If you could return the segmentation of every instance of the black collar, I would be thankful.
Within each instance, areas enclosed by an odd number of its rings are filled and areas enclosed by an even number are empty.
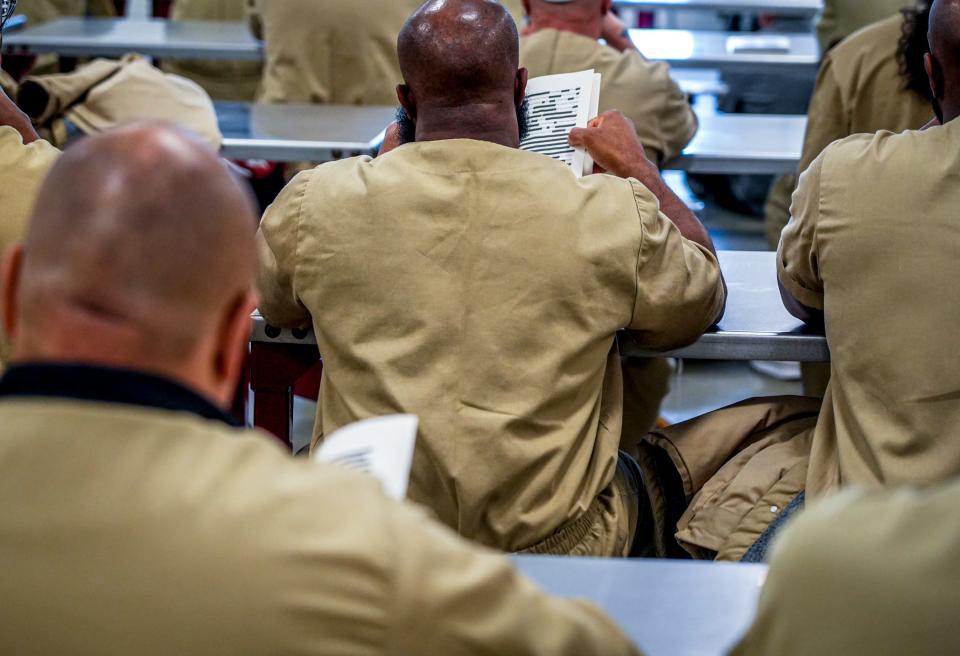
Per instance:
[[[204,398],[182,385],[167,379],[133,371],[83,365],[25,364],[11,367],[0,380],[0,398],[23,397],[55,398],[139,406],[171,411],[188,412],[206,419],[222,421],[232,426],[240,426],[236,420]]]

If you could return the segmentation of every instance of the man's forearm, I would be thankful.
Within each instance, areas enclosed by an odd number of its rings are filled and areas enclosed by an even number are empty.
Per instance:
[[[636,165],[630,175],[643,183],[659,200],[662,213],[672,221],[685,238],[701,245],[716,256],[716,250],[707,230],[697,217],[664,181],[655,165],[649,162]]]

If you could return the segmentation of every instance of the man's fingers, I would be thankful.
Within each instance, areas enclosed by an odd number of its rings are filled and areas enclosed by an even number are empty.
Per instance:
[[[588,147],[588,143],[592,140],[591,128],[584,129],[582,128],[573,128],[569,135],[569,143],[576,148],[585,149]]]

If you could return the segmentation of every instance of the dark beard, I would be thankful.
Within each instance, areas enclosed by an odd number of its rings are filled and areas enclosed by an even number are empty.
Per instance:
[[[416,124],[402,107],[397,109],[395,120],[398,126],[400,143],[403,144],[411,143],[416,141]],[[519,130],[519,140],[522,142],[526,137],[529,132],[529,103],[525,100],[516,109],[517,118]]]
[[[943,112],[941,104],[938,99],[934,98],[932,100],[933,109],[937,118],[941,125],[943,126],[944,118]]]

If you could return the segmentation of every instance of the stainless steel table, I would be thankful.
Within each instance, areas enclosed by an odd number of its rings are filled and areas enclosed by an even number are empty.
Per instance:
[[[216,103],[219,124],[224,137],[222,156],[233,159],[265,159],[279,161],[327,161],[364,154],[373,154],[382,141],[384,129],[394,120],[396,108],[386,107],[283,105],[250,105],[243,103]]]
[[[668,62],[674,67],[716,68],[726,70],[744,70],[755,71],[760,68],[802,67],[813,70],[819,66],[821,54],[816,38],[811,34],[789,34],[743,33],[653,29],[630,29],[630,37],[642,53],[650,59]]]
[[[513,560],[521,571],[548,592],[561,597],[587,599],[604,609],[648,656],[723,656],[743,636],[755,617],[758,598],[767,572],[766,566],[733,564],[653,561],[604,560],[527,556],[514,556]]]
[[[795,173],[799,164],[807,122],[806,116],[700,113],[700,128],[697,135],[680,158],[665,164],[665,169],[712,174],[772,174]]]
[[[710,332],[692,346],[670,353],[671,357],[698,359],[821,362],[829,361],[829,352],[825,337],[810,331],[799,321],[788,314],[781,303],[776,277],[775,254],[767,252],[743,252],[729,251],[720,253],[720,259],[729,290],[729,296],[726,314],[715,331]],[[253,318],[252,343],[316,346],[314,335],[311,330],[291,331],[270,326],[258,313]],[[642,356],[659,355],[640,349],[625,332],[621,339],[621,349],[625,355]]]
[[[250,34],[245,23],[237,22],[71,18],[63,18],[12,34],[4,40],[4,52],[12,54],[31,54],[54,53],[66,56],[118,56],[131,52],[161,58],[190,58],[220,60],[262,60],[262,44]],[[643,53],[651,59],[667,61],[678,67],[709,67],[725,69],[792,66],[818,66],[820,54],[816,39],[811,35],[776,35],[674,30],[631,30],[631,37]]]
[[[823,0],[614,0],[614,4],[619,7],[642,10],[672,9],[681,10],[700,10],[722,12],[743,12],[768,13],[780,16],[793,16],[812,17],[823,9]]]
[[[257,61],[262,59],[262,44],[250,34],[245,24],[241,22],[148,20],[77,18],[63,18],[4,37],[3,50],[9,54],[35,54],[52,53],[65,56],[84,57],[98,56],[118,57],[131,52],[159,58],[193,58],[215,60],[250,60]]]
[[[217,112],[225,139],[222,154],[231,159],[262,159],[278,161],[326,161],[354,155],[372,153],[381,140],[384,128],[393,120],[395,109],[390,107],[318,106],[289,105],[279,106],[256,105],[250,106],[239,103],[217,103]],[[711,113],[701,113],[699,134],[679,159],[666,163],[665,168],[700,173],[725,174],[778,174],[796,171],[801,154],[806,118],[801,116],[727,115]]]

